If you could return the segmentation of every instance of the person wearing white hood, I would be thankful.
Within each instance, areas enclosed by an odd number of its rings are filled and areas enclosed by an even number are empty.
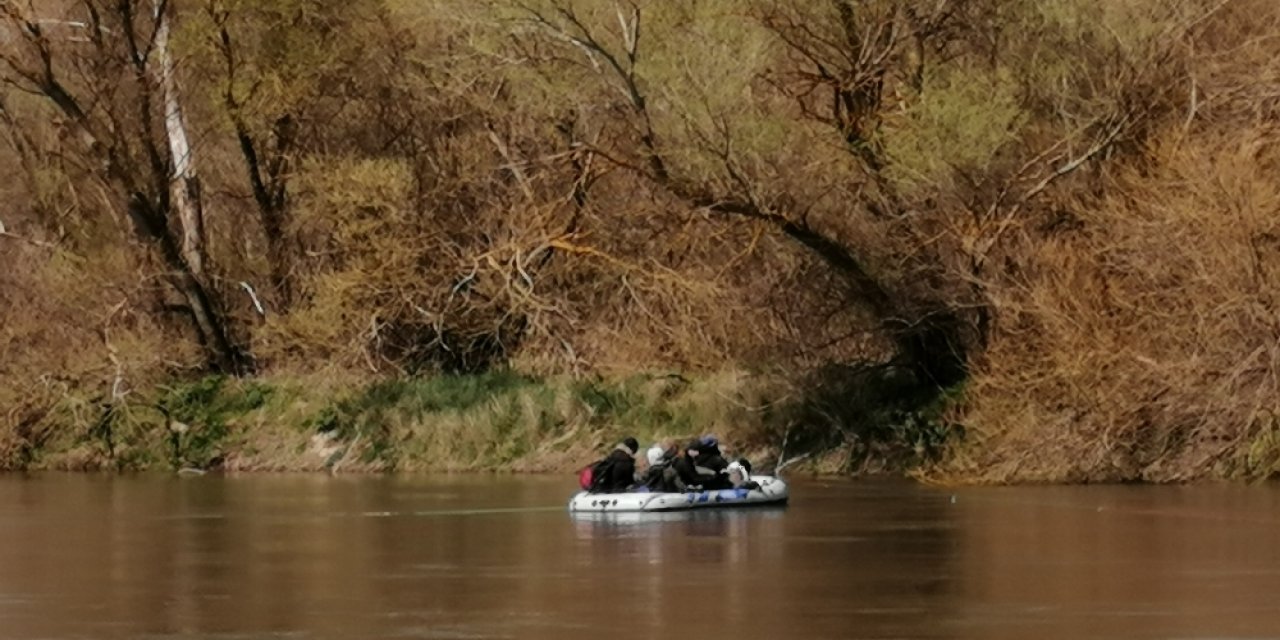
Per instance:
[[[646,451],[646,455],[648,466],[651,468],[660,464],[663,462],[665,456],[665,452],[661,444],[656,443]]]
[[[671,490],[664,480],[664,473],[676,453],[674,444],[669,441],[664,441],[655,444],[646,451],[647,469],[642,473],[637,475],[637,484],[654,492],[666,492]]]
[[[744,458],[740,459],[730,463],[726,470],[733,488],[738,489],[759,489],[761,485],[751,480],[751,465],[749,461]]]

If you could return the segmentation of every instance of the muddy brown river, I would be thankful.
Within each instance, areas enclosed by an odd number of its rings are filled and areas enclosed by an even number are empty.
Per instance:
[[[769,509],[601,519],[571,516],[564,506],[575,484],[572,477],[93,476],[95,475],[0,475],[0,639],[464,638],[597,639],[604,638],[974,638],[1280,638],[1280,488],[1271,485],[1176,487],[1116,486],[937,489],[904,482],[793,480],[791,506]]]

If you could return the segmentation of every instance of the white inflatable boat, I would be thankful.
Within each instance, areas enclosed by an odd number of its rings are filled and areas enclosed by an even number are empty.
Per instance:
[[[749,489],[742,488],[676,493],[632,492],[610,494],[581,492],[572,497],[568,505],[570,512],[658,512],[714,508],[778,505],[786,504],[789,496],[787,485],[782,479],[770,476],[752,475],[751,480],[759,484],[759,489]]]

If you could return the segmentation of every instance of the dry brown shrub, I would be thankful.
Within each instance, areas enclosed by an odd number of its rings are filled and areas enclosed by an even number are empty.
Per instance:
[[[952,462],[952,469],[981,480],[1105,481],[1186,479],[1212,474],[1268,475],[1275,472],[1276,452],[1257,449],[1257,440],[1273,438],[1280,386],[1280,320],[1275,292],[1280,261],[1280,189],[1273,178],[1280,165],[1280,131],[1265,125],[1244,130],[1216,129],[1185,137],[1177,130],[1164,133],[1149,151],[1150,166],[1120,170],[1109,178],[1105,197],[1075,210],[1074,228],[1025,247],[1029,254],[1018,278],[995,296],[1001,328],[968,388],[969,404],[962,417],[973,439]]]
[[[974,436],[948,467],[953,475],[989,479],[1176,479],[1216,471],[1264,476],[1275,468],[1273,284],[1275,131],[1280,79],[1274,35],[1280,10],[1268,0],[1005,2],[880,1],[859,3],[605,3],[577,1],[387,3],[363,0],[293,18],[294,2],[220,2],[179,14],[182,83],[205,194],[208,282],[236,345],[246,345],[261,374],[315,372],[357,387],[367,378],[513,366],[543,374],[782,369],[795,380],[827,363],[915,364],[931,394],[976,353],[961,419]],[[0,238],[0,390],[10,436],[0,457],[18,455],[53,411],[69,411],[78,429],[130,389],[190,370],[200,344],[158,281],[168,272],[130,235],[119,199],[106,198],[64,124],[13,91],[3,95],[24,115],[6,149],[29,150],[0,169],[26,178],[3,194],[31,210],[0,215],[17,238]],[[248,180],[243,136],[257,147],[282,195],[265,207]],[[229,25],[240,75],[228,79],[218,24]],[[877,397],[853,414],[897,406]],[[58,55],[84,55],[64,42]]]
[[[132,393],[150,391],[151,387],[177,372],[193,370],[200,362],[199,350],[169,323],[158,321],[149,310],[158,305],[158,286],[140,279],[130,257],[108,252],[93,252],[82,255],[51,246],[30,224],[16,226],[24,240],[20,243],[0,241],[0,258],[6,267],[0,275],[0,401],[0,466],[23,467],[46,445],[56,441],[61,449],[102,436],[92,431],[105,410],[127,403]]]

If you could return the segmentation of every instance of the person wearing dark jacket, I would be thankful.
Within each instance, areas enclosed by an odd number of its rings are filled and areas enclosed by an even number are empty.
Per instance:
[[[635,466],[634,457],[638,450],[638,443],[635,438],[629,437],[612,450],[597,467],[597,477],[593,477],[590,492],[595,493],[618,493],[627,491],[635,481]]]
[[[706,490],[726,488],[731,486],[727,476],[703,464],[703,443],[699,441],[692,441],[686,448],[684,454],[672,462],[669,472],[666,477],[667,482],[677,491]]]
[[[696,443],[690,443],[672,462],[665,471],[664,480],[667,487],[671,490],[678,492],[684,492],[689,491],[700,485],[700,480],[694,467],[694,459],[697,455]]]
[[[718,440],[714,435],[705,435],[698,440],[698,446],[699,454],[697,458],[697,466],[702,467],[714,475],[725,472],[729,465],[720,450]]]

